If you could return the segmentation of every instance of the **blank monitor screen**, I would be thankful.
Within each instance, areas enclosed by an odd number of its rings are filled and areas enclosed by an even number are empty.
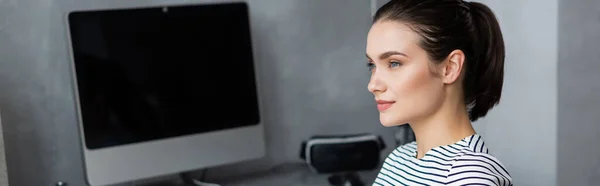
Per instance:
[[[250,34],[248,7],[243,3],[194,6],[164,7],[121,10],[86,11],[74,12],[69,15],[69,22],[82,124],[85,138],[85,144],[88,149],[96,149],[220,130],[259,124],[259,112]]]

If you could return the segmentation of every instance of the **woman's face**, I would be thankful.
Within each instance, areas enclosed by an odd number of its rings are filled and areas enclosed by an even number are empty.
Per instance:
[[[395,126],[419,120],[434,113],[440,106],[444,99],[444,84],[439,75],[436,75],[439,67],[430,61],[426,52],[418,46],[419,35],[413,31],[403,23],[395,21],[380,21],[373,24],[368,34],[366,52],[371,72],[370,81],[368,85],[368,90],[373,93],[380,113],[380,121],[385,126]]]

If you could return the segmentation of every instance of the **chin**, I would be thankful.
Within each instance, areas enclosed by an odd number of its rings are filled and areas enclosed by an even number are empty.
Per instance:
[[[388,127],[398,126],[406,124],[408,122],[401,118],[397,116],[393,116],[387,115],[383,113],[380,113],[380,121],[383,126]]]

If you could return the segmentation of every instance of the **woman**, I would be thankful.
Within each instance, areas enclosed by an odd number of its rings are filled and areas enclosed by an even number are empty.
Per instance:
[[[416,141],[399,147],[392,152],[385,161],[373,185],[512,185],[512,180],[506,168],[494,157],[490,154],[482,139],[474,130],[471,123],[482,117],[499,102],[503,83],[504,45],[499,25],[492,11],[481,3],[458,0],[392,0],[377,11],[367,39],[367,50],[368,66],[371,71],[371,78],[367,88],[374,94],[380,114],[380,121],[385,126],[396,126],[407,122],[415,133]]]

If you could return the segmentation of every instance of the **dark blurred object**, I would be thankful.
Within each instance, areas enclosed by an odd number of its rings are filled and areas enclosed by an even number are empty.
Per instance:
[[[328,179],[329,183],[334,186],[363,186],[365,185],[357,174],[353,173],[348,173],[344,174],[339,174],[331,176]]]
[[[405,124],[397,127],[398,128],[394,136],[395,136],[396,146],[400,146],[414,141],[416,140],[414,133],[411,128],[409,124]]]
[[[385,144],[379,135],[368,134],[354,134],[350,135],[322,135],[314,136],[301,144],[300,157],[306,162],[313,172],[320,174],[333,174],[329,178],[329,184],[337,186],[360,186],[364,185],[360,179],[356,172],[361,171],[366,171],[376,169],[380,163],[380,154],[381,150],[385,149]]]

